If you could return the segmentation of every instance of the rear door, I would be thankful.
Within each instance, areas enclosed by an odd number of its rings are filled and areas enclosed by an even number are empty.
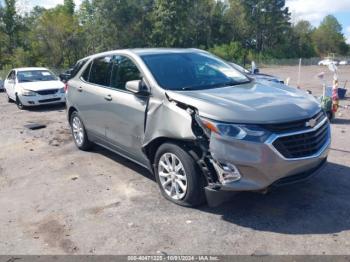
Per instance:
[[[111,56],[104,56],[95,59],[88,65],[82,74],[79,81],[71,81],[75,89],[69,89],[70,97],[74,101],[86,128],[88,132],[102,139],[106,139],[106,106],[108,103],[108,89],[110,81],[111,71],[111,63],[110,65]]]

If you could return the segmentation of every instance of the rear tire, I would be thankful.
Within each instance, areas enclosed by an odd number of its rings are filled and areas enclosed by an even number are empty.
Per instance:
[[[181,147],[173,143],[165,143],[160,146],[157,151],[155,157],[155,167],[154,169],[157,182],[164,197],[174,203],[182,206],[193,207],[203,204],[205,201],[204,187],[205,185],[203,176],[201,175],[193,158]]]
[[[90,149],[92,145],[87,136],[86,130],[84,125],[77,111],[75,111],[71,114],[70,119],[70,124],[73,137],[75,143],[77,147],[81,150],[86,151]]]

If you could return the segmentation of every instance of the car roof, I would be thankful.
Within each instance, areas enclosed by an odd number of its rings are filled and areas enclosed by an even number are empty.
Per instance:
[[[127,50],[138,55],[150,55],[159,54],[178,53],[199,52],[206,52],[204,51],[199,49],[191,48],[140,48],[136,49],[129,49]]]
[[[106,56],[115,54],[117,52],[127,54],[135,54],[139,56],[146,55],[164,54],[177,53],[184,53],[195,52],[200,53],[200,52],[204,53],[208,53],[205,51],[200,49],[192,48],[137,48],[133,49],[123,49],[113,50],[105,52],[99,53],[85,57],[79,60],[78,61],[78,62],[86,59],[93,58],[101,56]]]
[[[12,69],[18,71],[16,72],[21,71],[35,71],[44,70],[48,70],[47,68],[41,67],[23,67],[21,68],[16,68]]]

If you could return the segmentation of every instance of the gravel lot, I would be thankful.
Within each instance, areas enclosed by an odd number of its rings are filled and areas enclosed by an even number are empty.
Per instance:
[[[0,94],[0,254],[193,254],[350,254],[350,109],[341,109],[332,127],[332,143],[328,166],[320,175],[305,183],[281,188],[267,195],[248,193],[237,194],[227,203],[215,208],[203,207],[196,209],[184,208],[170,203],[161,196],[152,175],[142,168],[99,147],[90,152],[84,152],[77,150],[72,140],[66,119],[65,109],[57,106],[21,111],[13,104],[7,104],[4,92]],[[302,87],[312,87],[315,93],[321,93],[316,75],[320,71],[320,67],[308,67],[303,69]],[[267,68],[261,71],[275,74],[284,78],[291,75],[292,79],[296,79],[297,67]],[[32,131],[23,127],[30,122],[45,123],[48,128]],[[350,78],[350,66],[341,76]],[[342,101],[342,105],[350,105],[350,99]]]

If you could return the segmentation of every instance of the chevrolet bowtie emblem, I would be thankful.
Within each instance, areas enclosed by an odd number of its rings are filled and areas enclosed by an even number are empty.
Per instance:
[[[305,123],[306,128],[307,127],[311,127],[311,128],[315,127],[317,122],[316,119],[311,119]]]

